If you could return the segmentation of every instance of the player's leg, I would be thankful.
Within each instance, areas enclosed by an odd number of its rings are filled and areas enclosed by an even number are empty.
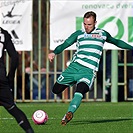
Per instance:
[[[77,82],[77,86],[76,91],[72,100],[69,105],[69,106],[68,110],[66,114],[63,118],[61,122],[62,125],[66,125],[73,117],[73,113],[77,110],[80,105],[84,94],[90,90],[93,84],[95,77],[95,73],[90,69],[86,68],[82,66],[78,66],[80,67],[79,72],[77,72],[77,73],[74,78],[75,78]]]
[[[53,87],[52,92],[56,94],[58,94],[62,92],[68,87],[73,85],[75,81],[74,79],[74,75],[73,77],[74,73],[77,73],[77,71],[75,71],[75,67],[71,67],[71,65],[66,69],[64,69],[66,70],[62,72],[62,75],[61,73],[59,77],[58,77],[56,82]]]
[[[68,86],[66,85],[60,84],[56,82],[53,87],[52,91],[54,94],[58,94],[64,91]]]
[[[74,96],[71,102],[70,103],[68,110],[68,112],[72,112],[73,113],[77,110],[80,105],[84,94],[88,92],[89,91],[89,87],[85,82],[81,82],[77,84],[77,86],[76,90],[74,94]]]
[[[26,133],[34,133],[34,132],[26,116],[14,103],[14,101],[12,93],[10,88],[8,84],[8,82],[4,81],[0,81],[0,102],[3,107],[4,105],[4,107],[16,120],[19,125],[24,129]]]
[[[61,122],[62,125],[66,125],[73,117],[73,113],[77,110],[80,105],[84,94],[89,91],[89,87],[86,83],[82,82],[78,83],[76,91],[72,100],[69,105],[68,111],[67,112],[63,118]]]

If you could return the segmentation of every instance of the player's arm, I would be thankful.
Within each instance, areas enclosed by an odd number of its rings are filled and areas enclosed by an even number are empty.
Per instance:
[[[54,51],[48,55],[48,59],[49,59],[51,63],[53,59],[54,59],[55,55],[60,54],[63,50],[72,45],[77,41],[77,38],[78,34],[82,31],[77,31],[75,32],[68,37],[64,42],[65,43],[63,43],[56,47]]]
[[[55,57],[55,55],[61,53],[65,48],[69,47],[69,44],[65,41],[64,43],[56,47],[54,51],[53,52],[48,54],[48,58],[50,61],[51,63]]]
[[[18,54],[15,48],[11,39],[11,36],[7,33],[5,37],[6,37],[5,40],[5,47],[9,56],[11,60],[10,65],[10,69],[8,75],[9,83],[12,84],[13,84],[14,79],[15,75],[15,72],[18,65],[18,61],[19,59]]]
[[[51,63],[55,57],[55,55],[60,53],[66,48],[70,46],[69,42],[68,44],[67,41],[64,42],[64,43],[56,47],[54,51],[52,53],[48,54],[48,58],[50,61]]]
[[[106,33],[107,37],[106,42],[111,43],[115,45],[120,48],[125,49],[129,49],[133,50],[133,46],[132,46],[121,40],[113,38],[107,31]]]

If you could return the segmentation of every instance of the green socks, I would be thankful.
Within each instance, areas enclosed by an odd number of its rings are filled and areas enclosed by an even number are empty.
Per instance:
[[[74,113],[78,108],[79,107],[82,100],[83,96],[81,93],[77,92],[74,94],[74,97],[70,103],[68,110],[68,112],[70,112]]]

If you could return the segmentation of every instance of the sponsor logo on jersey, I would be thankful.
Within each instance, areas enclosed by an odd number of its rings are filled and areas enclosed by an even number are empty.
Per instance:
[[[84,34],[84,38],[92,38],[99,39],[103,39],[102,35],[95,33],[97,34]]]

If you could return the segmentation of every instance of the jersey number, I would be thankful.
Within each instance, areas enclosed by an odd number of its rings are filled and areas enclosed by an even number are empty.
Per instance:
[[[61,74],[58,78],[58,81],[62,81],[64,78]]]

